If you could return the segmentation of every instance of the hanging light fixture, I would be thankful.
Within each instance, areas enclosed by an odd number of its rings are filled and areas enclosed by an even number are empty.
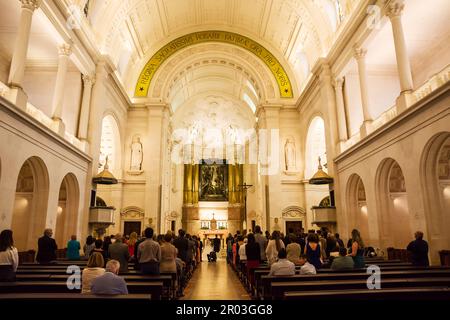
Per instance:
[[[321,163],[321,159],[319,156],[318,160],[319,164],[318,166],[318,170],[309,181],[309,184],[320,185],[325,184],[329,184],[333,183],[333,178],[323,171]]]
[[[108,157],[107,155],[105,163],[104,168],[101,172],[94,176],[92,180],[94,184],[103,184],[107,185],[116,184],[118,183],[118,181],[109,170],[108,161]]]

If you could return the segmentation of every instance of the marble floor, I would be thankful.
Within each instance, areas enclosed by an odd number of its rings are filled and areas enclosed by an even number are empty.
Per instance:
[[[227,264],[225,258],[220,258],[215,262],[208,262],[205,258],[195,271],[186,288],[185,288],[183,300],[250,300],[250,296],[240,282],[237,276]]]

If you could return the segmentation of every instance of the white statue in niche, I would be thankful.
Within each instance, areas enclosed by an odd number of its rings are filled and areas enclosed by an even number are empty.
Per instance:
[[[133,172],[140,172],[142,171],[143,151],[143,147],[139,136],[134,136],[132,141],[131,148],[131,153],[130,170]]]
[[[285,170],[288,172],[295,172],[296,170],[296,155],[295,144],[294,139],[290,137],[286,140],[285,147]]]

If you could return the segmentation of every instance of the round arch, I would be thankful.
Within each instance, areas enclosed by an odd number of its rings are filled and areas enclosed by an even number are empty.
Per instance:
[[[72,235],[76,235],[77,229],[79,202],[80,193],[78,181],[76,177],[73,173],[66,174],[61,183],[59,192],[56,225],[54,234],[58,247],[63,248]]]
[[[447,231],[450,224],[450,196],[450,132],[442,132],[435,135],[429,140],[424,149],[421,157],[420,170],[420,175],[422,190],[424,197],[425,216],[427,221],[427,227],[432,247],[436,249],[434,252],[444,249],[448,249],[448,245],[450,238]],[[432,260],[438,260],[437,254]]]
[[[38,239],[42,234],[44,230],[46,222],[49,191],[49,177],[47,168],[43,160],[35,155],[26,160],[22,166],[18,175],[16,189],[15,199],[11,227],[14,233],[15,246],[20,250],[36,249]]]
[[[227,67],[235,70],[237,74],[247,79],[254,88],[258,99],[262,101],[276,98],[276,82],[263,64],[258,59],[254,59],[250,53],[238,47],[224,44],[205,43],[186,48],[170,57],[161,67],[155,76],[150,87],[150,91],[149,96],[156,99],[160,97],[167,98],[175,82],[187,76],[191,72],[196,70],[200,67],[209,66],[209,67],[216,66]]]
[[[134,97],[147,97],[149,86],[156,72],[169,57],[179,51],[190,46],[208,42],[215,42],[229,44],[237,46],[250,52],[263,62],[270,70],[277,83],[280,97],[287,98],[293,98],[293,88],[290,79],[283,66],[274,55],[259,43],[245,36],[233,32],[216,30],[210,31],[202,31],[190,33],[179,37],[171,41],[158,50],[149,60],[145,65],[138,78],[134,92]]]
[[[380,164],[377,170],[375,181],[376,193],[380,223],[379,227],[380,233],[380,241],[383,247],[405,248],[412,236],[411,231],[408,203],[408,198],[405,180],[402,170],[397,161],[391,158],[386,158]]]
[[[365,189],[364,184],[361,178],[358,174],[352,174],[348,180],[346,190],[346,201],[348,217],[348,225],[353,229],[355,228],[359,230],[361,234],[364,238],[369,239],[369,232],[368,215],[369,211],[367,206]]]

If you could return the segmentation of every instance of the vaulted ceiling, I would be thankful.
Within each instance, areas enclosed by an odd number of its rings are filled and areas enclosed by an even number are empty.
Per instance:
[[[325,55],[335,39],[339,29],[359,1],[355,0],[205,0],[105,0],[87,2],[88,17],[101,51],[111,56],[112,60],[117,66],[122,78],[125,82],[135,82],[142,67],[155,52],[171,40],[191,32],[206,30],[225,30],[246,36],[266,47],[280,62],[294,78],[299,91],[309,75],[310,68],[318,58]],[[82,5],[86,4],[86,0],[80,0]]]

